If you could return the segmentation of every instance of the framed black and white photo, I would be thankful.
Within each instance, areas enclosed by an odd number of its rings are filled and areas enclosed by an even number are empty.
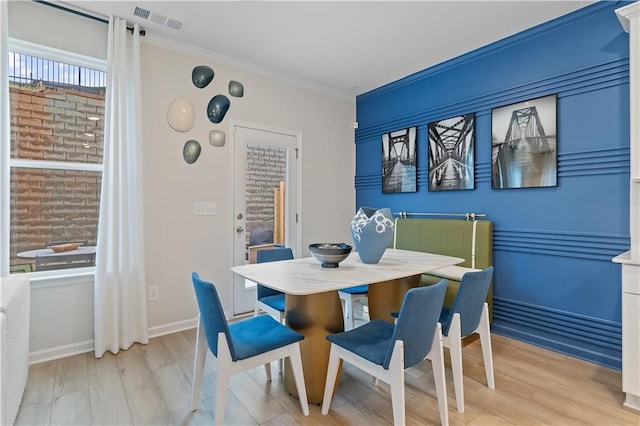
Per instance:
[[[416,139],[417,127],[411,127],[405,129],[382,134],[382,187],[383,193],[412,192],[417,192],[417,183],[416,162],[417,158]]]
[[[471,113],[429,123],[428,128],[428,191],[434,191],[455,190],[474,189],[474,150],[475,138],[474,134],[475,120],[474,114]]]
[[[552,187],[557,186],[557,94],[547,96],[492,109],[492,189],[538,187]]]

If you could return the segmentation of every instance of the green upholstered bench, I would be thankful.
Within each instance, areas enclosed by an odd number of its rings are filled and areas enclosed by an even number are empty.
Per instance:
[[[393,248],[433,253],[463,258],[464,262],[455,266],[441,268],[422,275],[421,285],[429,285],[434,284],[444,278],[448,280],[448,287],[444,302],[447,307],[451,305],[463,274],[468,271],[481,270],[493,265],[492,259],[493,245],[492,239],[493,231],[492,221],[485,220],[442,219],[430,218],[397,218],[395,224],[395,234],[393,243]],[[492,286],[486,298],[489,306],[490,318],[492,315]]]

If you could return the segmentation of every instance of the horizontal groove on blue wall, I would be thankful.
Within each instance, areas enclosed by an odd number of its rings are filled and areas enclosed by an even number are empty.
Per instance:
[[[493,318],[492,331],[497,333],[516,338],[522,338],[526,335],[526,340],[541,346],[613,368],[619,369],[621,364],[621,348],[622,342],[621,323],[609,321],[504,298],[494,297],[493,302]]]
[[[558,178],[564,178],[598,175],[630,174],[630,152],[628,147],[619,148],[601,149],[566,153],[558,152]],[[382,176],[378,173],[371,174],[360,174],[355,176],[355,190],[382,188]],[[475,168],[475,182],[491,182],[491,161],[477,161]],[[427,186],[427,170],[423,168],[417,168],[418,188]]]
[[[491,169],[492,168],[491,161],[487,160],[488,161],[477,161],[475,167],[475,176],[476,182],[491,182],[492,178],[492,174]]]
[[[505,229],[494,227],[493,244],[494,250],[531,253],[547,255],[597,260],[609,261],[620,253],[628,250],[630,246],[630,240],[629,235],[593,233],[536,229]]]
[[[521,85],[506,88],[476,97],[464,99],[448,104],[422,110],[415,113],[385,121],[379,121],[373,125],[369,126],[359,121],[359,127],[356,131],[355,143],[367,143],[371,137],[379,137],[382,133],[413,126],[426,126],[429,122],[471,112],[479,112],[506,105],[551,94],[557,93],[559,98],[575,95],[614,86],[628,84],[629,78],[629,59],[625,58],[606,63]]]
[[[580,176],[602,174],[630,174],[630,151],[628,147],[621,148],[616,148],[592,150],[567,153],[558,152],[558,177]]]
[[[357,101],[359,102],[382,95],[386,93],[424,79],[441,73],[464,64],[495,53],[495,52],[517,44],[539,35],[570,24],[577,21],[602,13],[610,13],[619,6],[617,2],[601,2],[592,6],[576,11],[568,15],[552,20],[475,50],[421,71],[358,96]]]

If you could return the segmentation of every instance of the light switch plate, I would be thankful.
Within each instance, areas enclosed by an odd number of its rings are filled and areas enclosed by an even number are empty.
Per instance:
[[[194,216],[205,216],[216,215],[216,203],[212,202],[193,202],[193,212]]]

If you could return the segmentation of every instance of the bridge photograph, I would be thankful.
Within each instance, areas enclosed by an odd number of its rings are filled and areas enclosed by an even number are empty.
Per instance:
[[[557,94],[535,99],[494,109],[492,113],[492,189],[510,188],[539,187],[551,187],[557,185],[557,137],[556,110]]]
[[[383,193],[408,192],[417,192],[416,155],[416,140],[417,126],[405,129],[383,134],[382,137],[382,185]]]
[[[429,180],[428,187],[429,191],[474,189],[474,114],[472,113],[434,122],[428,123],[428,176]]]

